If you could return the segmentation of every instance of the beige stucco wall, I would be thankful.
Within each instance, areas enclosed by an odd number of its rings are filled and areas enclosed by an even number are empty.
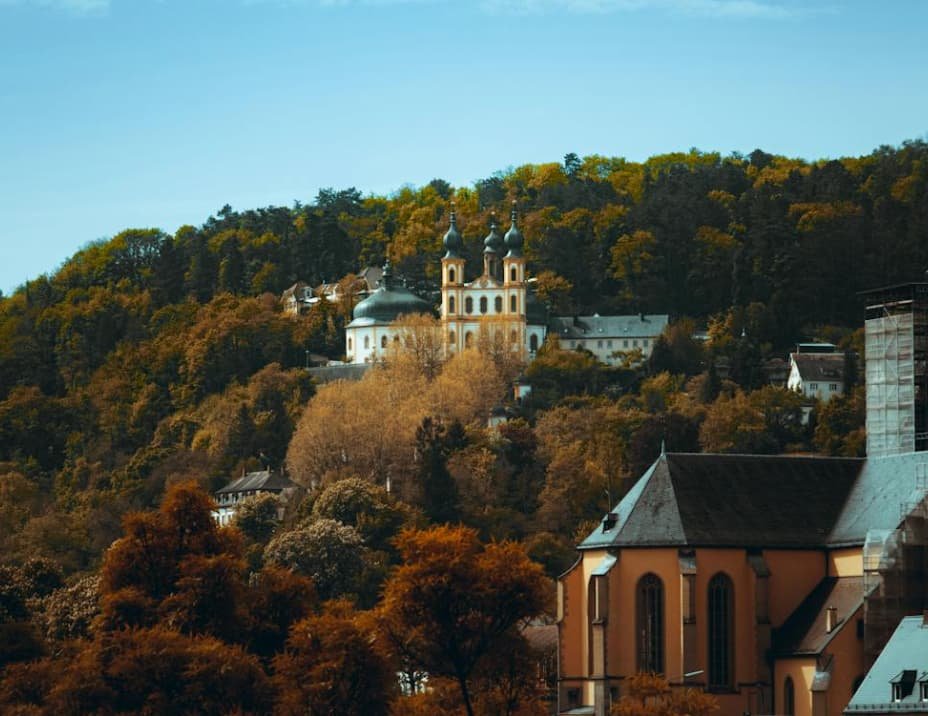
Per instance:
[[[837,550],[832,550],[828,555],[828,576],[849,577],[863,575],[863,559],[861,547],[855,547]]]
[[[779,627],[825,576],[826,563],[824,553],[817,550],[765,550],[764,557],[771,572],[770,581],[770,618],[772,626]]]

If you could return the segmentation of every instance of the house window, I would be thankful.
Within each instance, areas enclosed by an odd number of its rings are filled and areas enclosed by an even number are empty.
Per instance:
[[[832,392],[836,392],[838,388],[837,384],[831,383],[833,384],[829,384],[829,390]]]
[[[612,348],[613,346],[613,341],[611,340],[607,340],[607,348]]]
[[[517,270],[514,266],[510,268],[510,278],[511,282],[516,282],[517,280]]]
[[[473,311],[473,299],[470,297],[466,297],[465,302],[465,312],[470,315]]]
[[[513,313],[517,312],[517,298],[514,294],[510,298],[510,311]]]
[[[382,336],[380,344],[381,344],[381,348],[386,348],[387,346],[387,336],[385,335],[383,336]]]
[[[818,390],[818,384],[816,383],[809,383],[809,388],[810,392],[817,392]]]
[[[453,296],[449,296],[448,303],[449,314],[450,313],[454,313],[455,311],[455,297]]]
[[[638,341],[639,340],[635,339],[633,341],[633,347],[638,347]]]
[[[784,682],[783,699],[783,713],[786,716],[794,716],[795,712],[795,697],[794,684],[791,677],[787,676]]]
[[[657,575],[650,573],[642,577],[638,582],[636,598],[637,622],[636,632],[638,637],[637,654],[637,667],[639,672],[664,673],[663,638],[663,622],[664,604],[663,583]]]
[[[530,338],[530,350],[533,352],[537,351],[538,347],[538,338],[537,334],[532,334]]]
[[[449,270],[448,274],[449,278],[449,283],[454,283],[455,281],[455,270],[452,266]]]
[[[626,339],[624,340],[623,341],[623,348],[628,348],[628,340]]]
[[[710,580],[708,588],[708,633],[709,637],[708,650],[708,687],[716,689],[729,689],[733,687],[734,619],[733,585],[731,579],[725,573],[718,573]]]
[[[497,296],[494,303],[495,313],[502,313],[503,309],[503,300],[502,296]]]
[[[598,348],[602,348],[603,346],[603,342],[602,340],[598,340],[597,342],[597,346]]]
[[[924,702],[928,702],[928,681],[923,681],[920,685],[920,699]]]
[[[649,339],[643,339],[642,343],[644,347],[648,347],[649,345]]]
[[[488,302],[486,296],[482,296],[480,299],[480,314],[486,314],[488,309]]]

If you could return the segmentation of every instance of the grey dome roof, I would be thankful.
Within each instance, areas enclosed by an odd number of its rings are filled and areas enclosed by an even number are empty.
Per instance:
[[[513,202],[513,207],[511,213],[511,225],[504,238],[505,244],[508,250],[507,257],[517,258],[521,258],[524,241],[523,237],[516,224],[517,214],[515,206],[515,202]]]
[[[456,225],[456,211],[452,202],[450,214],[450,226],[443,239],[443,244],[446,250],[444,258],[462,258],[461,252],[463,248],[463,239]]]
[[[431,304],[417,296],[404,286],[400,285],[394,285],[391,267],[388,262],[384,267],[381,284],[374,293],[356,305],[353,312],[353,325],[358,325],[375,322],[390,323],[402,315],[418,313],[433,313],[433,309]]]
[[[490,233],[484,238],[484,253],[501,253],[503,246],[503,240],[498,232],[496,218],[493,214],[491,221]]]

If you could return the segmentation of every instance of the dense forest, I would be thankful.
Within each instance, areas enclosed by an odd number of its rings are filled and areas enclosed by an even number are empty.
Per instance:
[[[489,638],[499,654],[518,655],[516,621],[548,611],[539,581],[570,565],[574,545],[666,445],[675,451],[862,453],[864,445],[859,290],[921,278],[928,265],[928,143],[913,141],[856,158],[809,162],[756,152],[725,157],[695,150],[635,161],[568,154],[561,163],[520,166],[457,189],[441,179],[385,197],[325,189],[309,204],[240,211],[225,207],[199,227],[130,230],[84,247],[61,267],[0,298],[0,536],[0,666],[14,664],[0,687],[0,707],[24,713],[80,711],[112,696],[120,677],[104,654],[123,653],[122,669],[140,668],[146,643],[158,643],[179,671],[235,662],[244,681],[230,686],[241,700],[214,705],[216,710],[306,712],[318,696],[318,713],[330,713],[339,693],[300,694],[280,675],[309,664],[316,645],[291,625],[319,619],[345,638],[369,642],[371,610],[382,610],[377,623],[397,625],[361,670],[374,675],[426,669],[460,688],[434,694],[471,712],[471,697],[489,713],[531,713],[526,681],[501,683],[490,676],[506,671],[481,652],[464,665],[443,663],[433,646],[391,642],[403,630],[402,593],[423,586],[405,575],[428,573],[427,556],[460,549],[472,559],[524,559],[524,584],[495,587],[525,589],[525,608]],[[673,320],[648,361],[608,367],[550,341],[528,367],[483,346],[442,362],[425,318],[407,321],[407,340],[359,382],[315,385],[303,368],[308,351],[339,359],[353,299],[320,303],[299,320],[282,314],[278,295],[295,282],[351,281],[355,271],[388,258],[422,295],[435,296],[441,244],[452,199],[474,271],[489,223],[516,202],[537,293],[556,314],[669,313]],[[815,407],[810,424],[802,424],[800,396],[765,384],[764,362],[806,339],[827,339],[848,349],[848,395]],[[285,469],[305,490],[278,525],[266,500],[247,506],[230,530],[209,523],[206,493],[261,465]],[[487,414],[510,395],[509,382],[523,370],[535,389],[514,418],[496,430],[487,428]],[[132,559],[148,558],[163,541],[162,575],[139,572]],[[96,675],[96,692],[83,691],[75,663]],[[132,712],[149,696],[134,694],[118,702]],[[226,593],[224,617],[203,608]],[[176,542],[183,524],[196,525],[195,536]],[[72,664],[53,692],[51,684],[64,663]],[[369,692],[390,692],[386,679]],[[704,326],[708,342],[692,338]]]

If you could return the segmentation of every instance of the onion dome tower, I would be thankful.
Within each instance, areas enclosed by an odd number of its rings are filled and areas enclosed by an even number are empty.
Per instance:
[[[501,264],[500,259],[504,246],[502,238],[498,232],[498,228],[495,213],[491,215],[491,222],[490,231],[484,240],[484,276],[498,281],[501,280]]]
[[[446,322],[450,318],[456,317],[462,309],[462,290],[464,279],[465,260],[463,254],[463,238],[457,228],[455,206],[452,201],[450,208],[449,227],[443,238],[445,254],[441,260],[442,272],[442,299],[441,312],[442,320]]]
[[[524,241],[523,237],[517,225],[517,215],[516,202],[513,200],[511,214],[511,225],[504,238],[505,246],[508,250],[503,260],[504,284],[508,286],[522,284],[525,280],[525,260],[522,252]]]

